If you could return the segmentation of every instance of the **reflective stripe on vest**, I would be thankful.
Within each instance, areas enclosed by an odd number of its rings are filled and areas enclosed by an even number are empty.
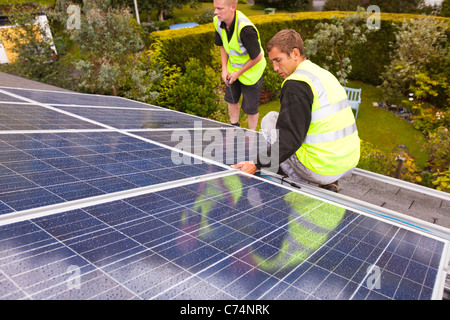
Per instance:
[[[320,109],[313,111],[311,121],[315,121],[321,119],[330,115],[338,112],[350,106],[349,102],[347,98],[345,98],[333,104],[330,104],[326,91],[319,78],[310,72],[302,69],[297,69],[293,74],[301,74],[305,75],[311,79],[319,94]]]
[[[221,22],[215,15],[214,20],[216,30],[222,38],[223,46],[229,57],[228,63],[227,64],[228,72],[231,73],[243,68],[250,59],[248,52],[242,43],[240,37],[240,33],[243,27],[248,26],[253,26],[257,32],[261,53],[263,53],[259,33],[251,21],[240,11],[236,10],[236,19],[234,31],[231,39],[228,43],[228,39],[226,31],[220,27]],[[266,61],[264,55],[263,55],[262,59],[254,66],[239,77],[240,82],[246,85],[251,85],[256,83],[262,76],[266,66]]]
[[[329,132],[321,134],[315,134],[317,135],[310,134],[305,138],[304,143],[308,144],[312,144],[326,142],[330,142],[345,138],[347,136],[352,134],[356,132],[357,130],[356,124],[355,123],[338,131]]]
[[[285,81],[290,80],[294,80],[306,82],[310,86],[314,96],[313,104],[311,110],[311,123],[304,141],[301,147],[296,153],[300,162],[308,168],[316,173],[323,175],[334,175],[342,173],[356,166],[359,160],[359,155],[360,149],[356,123],[345,91],[336,78],[330,73],[308,60],[304,60],[298,67]]]

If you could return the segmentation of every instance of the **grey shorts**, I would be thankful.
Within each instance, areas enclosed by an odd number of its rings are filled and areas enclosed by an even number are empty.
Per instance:
[[[259,113],[259,102],[261,95],[264,75],[253,85],[246,85],[242,84],[239,80],[237,80],[227,87],[225,93],[225,101],[228,103],[234,104],[238,103],[242,93],[243,98],[241,106],[242,111],[249,115],[253,115]]]

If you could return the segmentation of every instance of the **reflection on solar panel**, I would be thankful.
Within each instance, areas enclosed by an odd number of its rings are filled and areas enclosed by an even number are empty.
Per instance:
[[[0,113],[3,119],[0,131],[0,299],[250,299],[254,300],[357,299],[441,299],[450,240],[398,220],[388,219],[318,197],[301,190],[280,185],[260,177],[241,174],[227,166],[238,159],[258,139],[249,134],[241,138],[232,135],[241,133],[224,124],[120,98],[5,88],[0,88]]]

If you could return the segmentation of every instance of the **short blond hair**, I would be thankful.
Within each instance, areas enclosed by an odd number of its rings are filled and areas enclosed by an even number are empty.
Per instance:
[[[238,0],[222,0],[225,4],[229,6],[236,5],[238,4]]]

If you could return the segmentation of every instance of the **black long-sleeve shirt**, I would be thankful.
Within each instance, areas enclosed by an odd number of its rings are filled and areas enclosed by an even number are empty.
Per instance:
[[[278,129],[277,141],[272,144],[272,149],[278,147],[278,164],[282,163],[295,153],[301,146],[307,134],[311,121],[311,117],[313,98],[313,94],[310,86],[305,82],[293,80],[287,80],[282,88],[280,95],[281,106],[279,116],[276,125],[276,129]],[[272,166],[264,153],[259,155],[256,161],[256,165],[258,169]],[[271,155],[270,151],[268,151],[267,155]]]

